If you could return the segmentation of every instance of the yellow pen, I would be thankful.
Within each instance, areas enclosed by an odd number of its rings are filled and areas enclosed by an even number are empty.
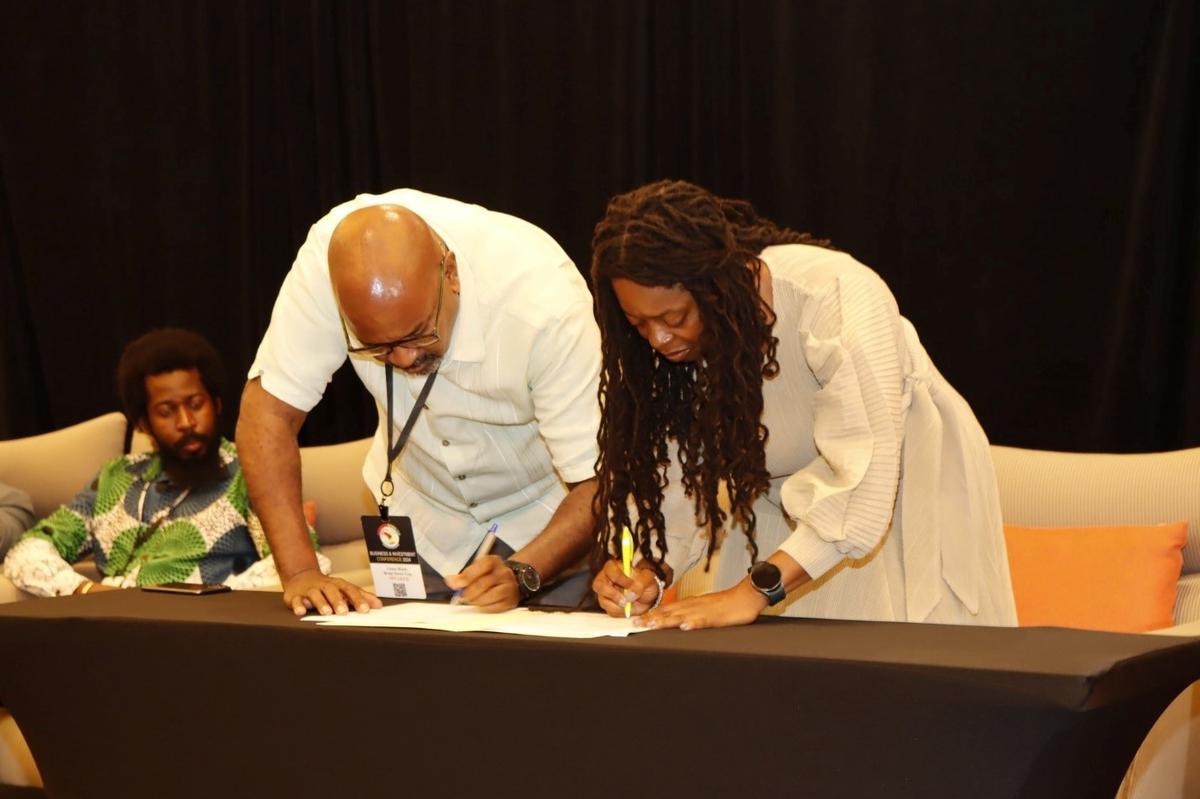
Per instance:
[[[631,532],[627,526],[623,526],[621,541],[623,572],[626,577],[631,577],[633,554],[633,540]],[[628,602],[625,605],[625,618],[631,617],[632,603]]]

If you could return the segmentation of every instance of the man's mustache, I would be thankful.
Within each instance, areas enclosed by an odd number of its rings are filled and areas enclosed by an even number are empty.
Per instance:
[[[188,433],[179,439],[171,448],[174,452],[184,455],[183,451],[186,446],[192,443],[198,443],[204,446],[206,451],[212,446],[212,437],[203,435],[198,433]]]
[[[426,354],[421,356],[403,370],[412,374],[426,374],[438,365],[442,356],[431,354]]]

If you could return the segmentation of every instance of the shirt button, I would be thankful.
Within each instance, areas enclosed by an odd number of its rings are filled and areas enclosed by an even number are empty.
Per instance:
[[[456,479],[460,481],[465,480],[465,475],[458,475],[457,474]]]
[[[449,446],[449,443],[451,443],[447,440],[442,440],[441,442],[442,446]]]
[[[478,503],[476,502],[471,502],[469,505],[469,507],[474,508],[478,506]]]

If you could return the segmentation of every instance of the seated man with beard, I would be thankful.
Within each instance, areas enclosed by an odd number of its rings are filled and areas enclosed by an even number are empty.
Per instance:
[[[143,336],[126,346],[117,369],[118,390],[128,423],[153,438],[155,452],[125,455],[106,464],[92,483],[70,501],[26,532],[4,560],[4,574],[20,588],[39,596],[56,596],[177,581],[223,583],[235,588],[251,588],[279,582],[259,524],[251,509],[235,446],[218,433],[222,402],[223,366],[214,348],[198,334],[178,329],[160,329]],[[103,581],[95,583],[75,571],[70,565],[92,553]]]

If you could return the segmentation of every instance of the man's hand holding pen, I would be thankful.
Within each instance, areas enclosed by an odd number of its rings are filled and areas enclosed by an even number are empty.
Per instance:
[[[461,601],[486,612],[498,612],[515,608],[520,602],[520,593],[515,576],[502,558],[494,555],[487,555],[476,559],[459,573],[445,576],[446,586],[461,592]]]

